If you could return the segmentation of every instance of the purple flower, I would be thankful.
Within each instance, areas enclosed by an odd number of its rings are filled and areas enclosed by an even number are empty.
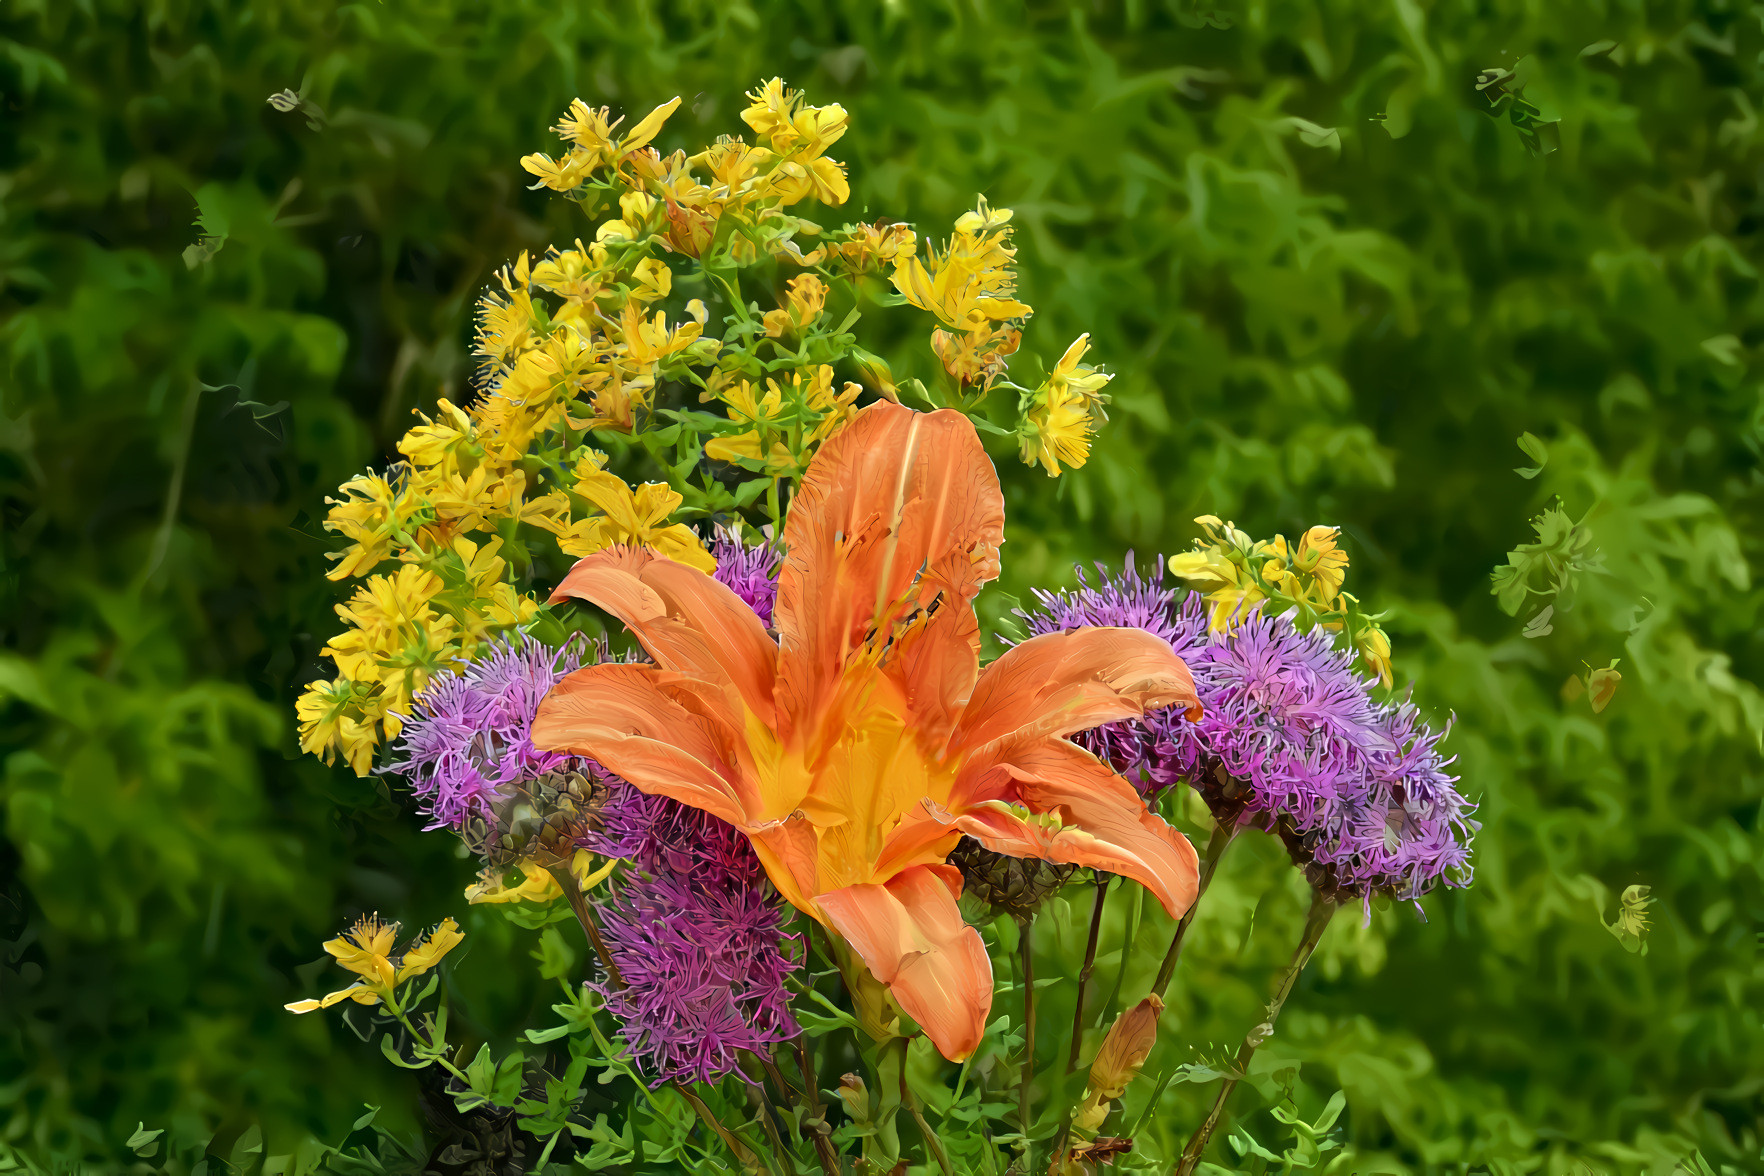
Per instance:
[[[1208,634],[1203,597],[1193,592],[1181,600],[1162,586],[1162,563],[1150,579],[1136,575],[1130,554],[1120,575],[1090,586],[1080,573],[1080,589],[1062,594],[1037,593],[1042,608],[1022,615],[1035,634],[1079,625],[1132,625],[1162,636],[1188,664],[1205,713],[1194,723],[1175,707],[1087,732],[1077,740],[1152,795],[1181,778],[1201,792],[1219,821],[1251,825],[1279,835],[1313,884],[1345,898],[1383,892],[1414,900],[1440,882],[1458,887],[1470,882],[1469,844],[1478,826],[1437,748],[1444,732],[1433,732],[1410,703],[1379,703],[1373,696],[1375,681],[1360,675],[1323,629],[1300,633],[1289,617],[1253,614],[1225,634]]]
[[[743,541],[735,528],[718,529],[709,550],[718,563],[714,577],[735,592],[759,617],[770,628],[776,595],[780,553],[768,543],[750,545]]]
[[[556,650],[524,634],[491,643],[481,658],[460,670],[438,674],[414,700],[413,714],[406,719],[397,749],[404,757],[388,769],[405,776],[432,822],[427,827],[460,829],[471,812],[508,798],[508,786],[578,762],[565,754],[536,749],[528,734],[541,700],[558,681],[584,663],[586,648],[575,643]]]
[[[625,785],[614,792],[596,849],[633,863],[613,899],[602,905],[603,935],[625,985],[597,984],[636,1062],[655,1081],[713,1081],[730,1072],[741,1076],[739,1051],[761,1051],[800,1032],[789,1011],[785,978],[796,966],[795,937],[782,934],[785,912],[747,838],[725,822],[667,798],[647,795]]]

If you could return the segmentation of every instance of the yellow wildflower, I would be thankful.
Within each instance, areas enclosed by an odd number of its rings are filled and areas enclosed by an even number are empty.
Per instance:
[[[853,275],[877,272],[894,267],[901,259],[916,253],[917,237],[908,225],[877,220],[874,224],[849,225],[831,240],[826,248],[829,259]]]
[[[1205,514],[1196,518],[1211,543],[1197,541],[1195,550],[1170,557],[1170,571],[1204,593],[1212,605],[1209,624],[1213,631],[1223,631],[1252,611],[1268,596],[1248,561],[1268,555],[1270,545],[1258,542],[1229,522]]]
[[[618,169],[628,156],[648,145],[681,102],[678,96],[656,108],[616,142],[612,135],[620,120],[611,119],[608,108],[593,110],[579,99],[573,101],[570,110],[555,128],[557,134],[574,144],[561,162],[539,152],[521,159],[522,168],[539,177],[539,184],[563,192],[571,191],[592,176],[601,166]]]
[[[438,400],[436,419],[418,413],[423,423],[409,429],[396,447],[416,467],[450,465],[456,468],[463,463],[472,463],[482,456],[482,448],[476,443],[475,430],[469,415],[446,398]]]
[[[361,919],[349,931],[323,945],[341,966],[362,978],[348,988],[331,992],[322,998],[291,1002],[284,1006],[289,1012],[302,1013],[330,1007],[346,999],[369,1006],[390,999],[397,986],[430,970],[464,938],[453,918],[445,918],[432,933],[411,943],[402,955],[392,955],[399,924],[383,922],[371,915]]]
[[[377,740],[371,724],[365,719],[356,685],[344,676],[328,682],[322,680],[311,683],[296,701],[301,751],[320,756],[328,764],[338,753],[359,775],[366,776],[371,769]]]
[[[951,330],[934,330],[933,347],[948,372],[962,382],[989,384],[1003,368],[1005,357],[1016,351],[1021,332],[1005,323],[1030,316],[1034,309],[1015,298],[1014,249],[1009,247],[1011,209],[991,209],[982,197],[975,210],[957,219],[955,232],[941,255],[928,245],[924,262],[914,253],[899,254],[891,281],[908,302],[932,313]]]
[[[829,204],[843,204],[851,195],[842,164],[822,157],[822,153],[845,133],[850,121],[847,112],[838,103],[816,108],[803,103],[799,93],[786,88],[780,78],[773,78],[749,95],[750,105],[740,116],[781,159],[769,177],[769,194],[783,207],[811,196]]]
[[[1302,535],[1295,549],[1290,549],[1284,536],[1278,535],[1269,543],[1274,556],[1263,569],[1263,577],[1280,591],[1295,598],[1307,600],[1326,607],[1332,605],[1343,584],[1349,561],[1347,553],[1339,548],[1339,528],[1320,525],[1310,528]]]
[[[350,548],[329,555],[336,563],[326,575],[333,580],[363,575],[391,555],[393,544],[410,529],[421,504],[415,496],[403,493],[386,477],[375,473],[354,477],[340,488],[341,498],[326,498],[331,507],[324,525],[325,529],[342,535],[351,542]]]
[[[819,364],[807,373],[797,370],[785,386],[769,378],[765,395],[759,396],[751,384],[742,380],[720,394],[732,420],[749,426],[745,431],[711,440],[705,447],[705,455],[713,460],[765,462],[762,471],[773,476],[794,475],[804,470],[816,447],[850,420],[861,386],[849,382],[836,394],[833,388],[833,368]],[[769,434],[771,445],[762,455],[762,443]]]
[[[775,381],[768,381],[768,390],[762,395],[757,394],[751,383],[742,379],[721,396],[731,420],[750,426],[746,430],[735,435],[715,437],[705,444],[704,453],[710,460],[730,462],[744,460],[765,462],[765,472],[775,476],[788,470],[794,463],[794,458],[775,424],[783,413],[783,393]],[[763,435],[772,433],[772,444],[762,456]]]
[[[551,872],[530,860],[524,859],[517,864],[523,875],[522,881],[514,886],[506,886],[506,870],[489,866],[480,873],[478,882],[466,888],[465,896],[471,904],[518,902],[549,903],[564,893]],[[608,859],[597,868],[593,863],[593,857],[587,850],[577,850],[569,869],[577,880],[582,892],[586,893],[609,877],[618,864],[618,859]]]
[[[1080,468],[1087,462],[1094,425],[1084,398],[1070,391],[1044,386],[1033,399],[1018,433],[1021,460],[1030,465],[1042,464],[1050,476],[1059,477],[1063,467]]]
[[[480,300],[478,306],[478,328],[475,350],[491,364],[500,366],[508,363],[531,343],[533,326],[533,307],[528,287],[530,278],[528,256],[524,251],[513,268],[506,267],[498,273],[504,292],[489,291]]]
[[[600,516],[573,521],[539,522],[558,536],[560,549],[569,556],[582,557],[612,545],[645,546],[666,557],[712,573],[717,565],[695,532],[684,524],[671,524],[667,521],[683,502],[683,497],[665,484],[651,483],[634,489],[588,457],[577,465],[573,490],[599,510]]]
[[[764,313],[763,320],[767,335],[774,338],[799,334],[822,315],[829,288],[819,277],[811,273],[792,278],[787,285],[786,302],[784,306]]]
[[[439,576],[408,563],[391,576],[373,575],[359,588],[348,604],[335,608],[348,627],[324,648],[344,677],[357,682],[380,683],[385,714],[382,722],[389,736],[402,729],[396,713],[408,713],[410,699],[424,687],[431,676],[456,659],[460,651],[454,643],[457,631],[455,620],[437,612],[430,602],[444,587]]]
[[[1387,689],[1393,685],[1393,670],[1391,662],[1391,648],[1388,637],[1380,627],[1371,622],[1367,622],[1354,632],[1354,644],[1364,663],[1381,681]]]
[[[1091,409],[1101,418],[1100,406],[1108,400],[1101,391],[1114,377],[1110,374],[1083,364],[1082,360],[1089,348],[1089,333],[1081,335],[1069,346],[1048,377],[1048,385],[1081,397]]]

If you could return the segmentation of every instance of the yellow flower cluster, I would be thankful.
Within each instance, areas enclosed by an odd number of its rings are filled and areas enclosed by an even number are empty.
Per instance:
[[[861,387],[848,381],[840,392],[833,391],[833,367],[819,364],[806,373],[798,369],[784,384],[769,378],[762,394],[747,380],[736,380],[718,393],[730,420],[746,427],[742,431],[713,439],[704,447],[707,458],[741,464],[774,477],[800,478],[815,448],[851,419]]]
[[[1072,344],[1040,387],[1022,396],[1020,406],[1024,422],[1018,433],[1021,459],[1028,465],[1042,464],[1050,476],[1059,477],[1062,467],[1079,468],[1088,460],[1091,435],[1099,421],[1106,421],[1104,388],[1113,376],[1081,363],[1089,347],[1089,334],[1084,334]]]
[[[1259,609],[1276,612],[1293,610],[1299,623],[1306,628],[1314,625],[1345,634],[1366,667],[1388,687],[1392,681],[1389,639],[1374,619],[1360,612],[1357,598],[1343,589],[1349,558],[1339,545],[1339,528],[1320,525],[1307,529],[1294,544],[1279,534],[1269,541],[1259,541],[1227,521],[1208,515],[1196,518],[1207,538],[1196,541],[1194,550],[1171,557],[1170,570],[1204,594],[1211,603],[1209,627],[1222,632]]]
[[[530,588],[531,569],[617,545],[642,545],[708,571],[715,563],[686,518],[727,518],[760,506],[779,523],[785,482],[800,479],[817,446],[853,417],[861,386],[835,378],[842,363],[862,373],[883,397],[897,396],[890,368],[848,334],[862,294],[885,299],[885,276],[905,299],[937,318],[930,344],[958,388],[948,402],[967,413],[1003,375],[1032,308],[1017,299],[1009,210],[978,203],[941,248],[925,246],[908,225],[888,220],[827,229],[795,211],[806,201],[839,206],[851,196],[844,165],[826,155],[849,128],[840,105],[813,106],[775,77],[751,92],[740,116],[755,141],[728,135],[694,154],[655,147],[681,102],[664,102],[625,131],[609,110],[574,102],[555,127],[565,151],[520,160],[539,186],[570,195],[592,216],[592,232],[536,258],[525,253],[498,272],[477,309],[477,396],[463,405],[443,399],[398,441],[399,464],[350,479],[332,500],[325,526],[342,540],[329,577],[361,581],[337,611],[346,628],[323,648],[336,673],[307,687],[297,704],[302,748],[366,774],[434,675],[472,658],[487,639],[533,622],[543,608]],[[1052,474],[1084,464],[1109,376],[1082,364],[1089,336],[1078,339],[1039,389],[1019,389],[1021,456]],[[772,309],[762,311],[741,292],[742,268],[763,264],[767,284],[779,261],[794,267]],[[609,454],[664,466],[667,480],[632,486],[608,470]],[[718,413],[691,411],[684,398],[693,391]]]
[[[957,219],[954,233],[941,253],[928,246],[923,261],[914,253],[897,257],[892,283],[908,302],[933,314],[944,326],[933,330],[932,345],[947,372],[961,384],[988,388],[1004,370],[1007,358],[1020,346],[1022,321],[1034,313],[1032,308],[1016,299],[1015,250],[1009,246],[1011,209],[990,209],[983,197],[975,210]]]

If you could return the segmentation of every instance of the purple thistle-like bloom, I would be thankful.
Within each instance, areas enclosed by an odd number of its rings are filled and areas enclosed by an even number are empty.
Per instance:
[[[746,836],[718,818],[663,797],[647,795],[627,785],[614,792],[596,848],[633,864],[613,900],[601,906],[604,939],[626,985],[597,984],[635,1059],[653,1081],[713,1081],[730,1072],[746,1078],[738,1066],[741,1050],[761,1051],[797,1035],[784,979],[798,965],[791,949],[797,937],[783,935],[784,910]]]
[[[1440,882],[1459,887],[1470,881],[1469,844],[1478,826],[1437,748],[1443,733],[1431,730],[1411,703],[1377,703],[1373,680],[1361,675],[1323,629],[1300,632],[1289,617],[1254,613],[1224,634],[1208,633],[1204,597],[1194,592],[1181,599],[1162,585],[1162,563],[1150,579],[1136,575],[1130,555],[1121,574],[1064,594],[1038,593],[1042,608],[1023,615],[1032,633],[1051,632],[1081,624],[1141,627],[1168,640],[1194,676],[1204,715],[1195,723],[1174,707],[1084,733],[1078,741],[1152,794],[1181,778],[1197,788],[1220,821],[1251,825],[1278,834],[1314,884],[1343,898],[1382,892],[1414,900]]]
[[[790,1016],[784,976],[796,967],[792,938],[783,934],[785,912],[747,838],[725,822],[664,797],[646,795],[587,760],[534,747],[529,729],[545,694],[591,656],[582,644],[553,649],[523,635],[493,644],[480,662],[436,677],[418,698],[404,729],[394,770],[409,781],[436,827],[462,828],[475,811],[481,816],[528,781],[562,769],[594,776],[608,786],[596,828],[584,832],[588,849],[631,862],[611,898],[598,904],[604,937],[625,986],[596,983],[639,1065],[656,1081],[713,1081],[738,1069],[738,1050],[767,1048],[800,1032]]]
[[[528,732],[541,700],[558,681],[584,663],[584,647],[577,642],[556,650],[524,634],[491,643],[484,656],[462,669],[437,674],[414,701],[412,715],[405,719],[398,749],[405,757],[389,768],[407,779],[432,822],[426,827],[460,829],[474,808],[484,808],[507,797],[506,786],[578,763],[568,755],[535,748]]]
[[[760,618],[763,624],[770,628],[777,591],[777,578],[780,562],[780,552],[768,543],[748,544],[740,538],[738,531],[731,529],[718,529],[709,550],[718,563],[713,576],[737,594]]]

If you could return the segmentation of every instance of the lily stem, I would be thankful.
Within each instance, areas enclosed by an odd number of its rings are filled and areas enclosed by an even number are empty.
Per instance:
[[[1235,1057],[1231,1073],[1225,1078],[1207,1118],[1190,1139],[1172,1176],[1191,1176],[1221,1118],[1227,1101],[1244,1074],[1257,1048],[1271,1036],[1280,1012],[1337,908],[1335,900],[1320,891],[1314,891],[1311,905],[1301,939],[1288,966],[1280,976],[1264,1019],[1249,1031]]]
[[[1150,990],[1166,1000],[1178,964],[1187,933],[1194,919],[1201,899],[1207,891],[1225,852],[1236,836],[1237,826],[1234,820],[1231,824],[1216,823],[1199,868],[1195,900],[1180,920],[1169,948]]]
[[[1096,894],[1083,963],[1078,977],[1071,1037],[1065,1071],[1069,1075],[1076,1069],[1081,1052],[1086,991],[1093,970],[1101,930],[1108,887],[1113,876],[1098,870],[1096,881]]]
[[[945,1176],[956,1176],[940,1137],[927,1122],[918,1101],[909,1088],[906,1077],[906,1069],[903,1064],[901,1072],[900,1095],[916,1123],[927,1146],[931,1151]]]
[[[1035,1053],[1035,1007],[1032,944],[1033,914],[1021,924],[1019,935],[1019,950],[1023,987],[1025,1044],[1019,1094],[1019,1121],[1024,1143],[1024,1172],[1033,1172],[1033,1150],[1030,1132],[1032,1124],[1030,1105]]]

